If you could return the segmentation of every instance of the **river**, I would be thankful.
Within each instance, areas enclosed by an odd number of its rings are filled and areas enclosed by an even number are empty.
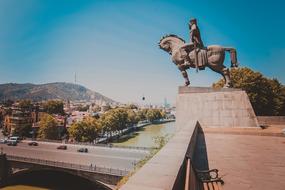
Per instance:
[[[112,144],[116,145],[125,146],[145,147],[155,147],[155,137],[164,136],[171,136],[175,131],[175,122],[166,122],[168,123],[160,124],[153,124],[140,129],[139,131],[136,131],[124,136],[118,140],[118,142]]]
[[[77,179],[73,179],[75,176],[69,176],[64,174],[56,173],[50,173],[46,172],[44,173],[31,173],[24,176],[19,176],[12,181],[11,185],[1,189],[4,190],[38,190],[61,189],[70,189],[68,190],[77,189],[94,189],[98,190],[103,188],[97,187],[89,187],[94,184],[88,184],[87,181]],[[118,142],[112,143],[115,145],[125,146],[146,147],[150,148],[156,146],[154,137],[167,136],[171,136],[175,131],[175,122],[169,122],[162,124],[157,124],[149,125],[139,130],[123,136]],[[71,183],[75,181],[77,183]]]

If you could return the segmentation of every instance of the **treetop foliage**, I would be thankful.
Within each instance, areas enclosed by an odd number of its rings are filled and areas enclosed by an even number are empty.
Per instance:
[[[277,79],[270,79],[263,76],[260,72],[256,72],[248,68],[244,67],[245,68],[237,68],[231,69],[230,73],[232,82],[231,87],[234,88],[239,88],[245,90],[247,93],[256,115],[263,115],[272,116],[281,115],[285,115],[285,86],[280,83]],[[222,79],[212,85],[215,88],[222,88],[224,82]]]
[[[52,114],[57,114],[64,115],[64,105],[62,101],[54,100],[50,100],[48,101],[43,104],[43,108],[47,113]]]
[[[129,108],[117,108],[111,109],[106,112],[98,119],[92,117],[88,117],[81,121],[73,124],[69,129],[69,135],[77,141],[86,142],[92,142],[97,138],[99,134],[110,134],[115,131],[121,133],[123,132],[123,130],[136,124],[141,120],[145,120],[147,119],[152,122],[153,121],[162,118],[163,114],[161,110],[157,109],[144,109],[136,112],[132,109],[128,107]]]
[[[74,123],[72,125],[69,129],[68,131],[70,136],[74,138],[76,141],[83,142],[92,142],[97,136],[100,129],[100,127],[96,119],[92,117],[87,117],[89,118],[86,118],[82,121]]]
[[[47,114],[44,114],[41,119],[39,125],[39,127],[38,136],[43,139],[58,139],[59,137],[57,126],[57,122],[55,118],[51,115]]]
[[[20,100],[18,104],[18,107],[22,109],[29,110],[31,110],[33,108],[33,104],[32,104],[31,100],[25,99],[21,100]]]

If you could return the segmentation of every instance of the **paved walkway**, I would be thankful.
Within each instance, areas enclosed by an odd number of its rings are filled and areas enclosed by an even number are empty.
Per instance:
[[[240,127],[232,128],[207,128],[207,127],[202,130],[206,133],[217,133],[222,134],[220,133],[227,134],[235,134],[246,135],[250,135],[269,136],[281,136],[285,137],[285,133],[282,131],[285,130],[285,125],[271,125],[271,126],[264,129],[262,129],[258,127],[238,128]]]
[[[237,134],[239,135],[225,133],[223,134],[205,132],[205,136],[209,163],[209,168],[218,168],[225,182],[223,189],[228,190],[267,190],[271,189],[278,190],[285,190],[285,137],[251,135]]]

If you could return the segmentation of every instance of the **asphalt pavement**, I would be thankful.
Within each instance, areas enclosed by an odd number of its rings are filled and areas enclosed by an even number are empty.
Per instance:
[[[90,165],[116,169],[126,170],[129,171],[133,169],[135,164],[149,154],[150,151],[144,150],[121,148],[90,146],[67,144],[63,144],[48,142],[38,142],[38,146],[29,146],[28,143],[30,141],[22,141],[16,146],[9,146],[5,144],[0,144],[0,148],[2,147],[3,152],[9,155],[20,156],[24,157],[41,159],[61,162],[77,164],[86,165]],[[88,153],[77,152],[78,149],[83,147],[84,148],[88,148]],[[67,150],[60,150],[56,148],[60,145],[67,145]]]

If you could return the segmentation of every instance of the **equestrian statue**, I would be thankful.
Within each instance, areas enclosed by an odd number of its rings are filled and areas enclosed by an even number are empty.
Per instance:
[[[159,43],[159,47],[167,52],[171,55],[172,60],[181,72],[185,80],[185,86],[188,86],[190,83],[186,70],[191,68],[195,68],[198,73],[198,70],[203,70],[207,67],[216,72],[221,74],[225,81],[224,87],[230,87],[230,73],[228,68],[223,64],[225,59],[225,52],[229,52],[231,61],[231,67],[238,67],[237,56],[236,49],[231,47],[224,47],[217,45],[212,45],[205,47],[202,41],[196,19],[190,19],[189,25],[190,33],[190,43],[186,43],[183,39],[173,34],[162,37]]]

